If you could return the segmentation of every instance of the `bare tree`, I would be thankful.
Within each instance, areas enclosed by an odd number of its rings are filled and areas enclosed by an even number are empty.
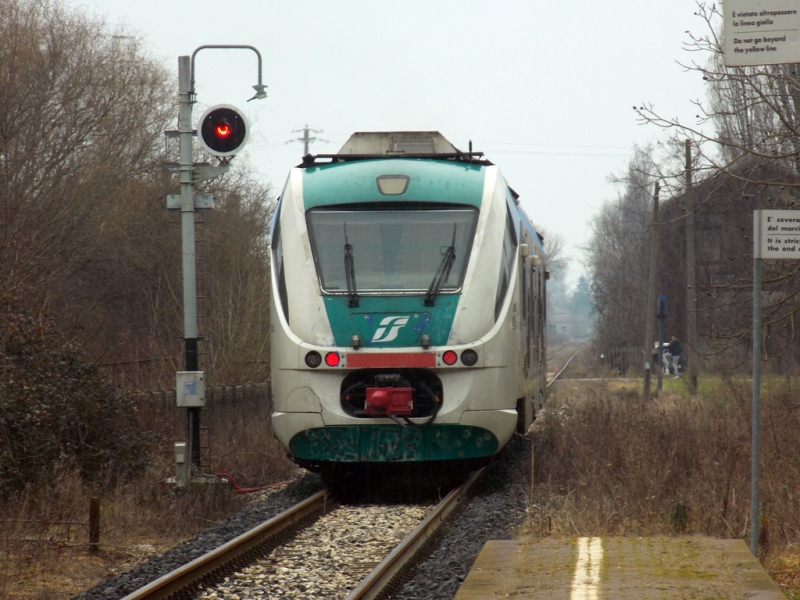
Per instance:
[[[163,131],[176,116],[175,76],[147,55],[137,38],[79,10],[68,9],[57,0],[7,0],[0,3],[0,297],[32,314],[51,314],[62,330],[83,344],[95,360],[108,367],[119,384],[138,387],[170,386],[179,363],[182,306],[179,221],[165,209],[165,196],[178,186],[164,167],[166,156]],[[208,216],[207,240],[209,263],[208,331],[213,342],[205,367],[219,383],[267,378],[269,326],[267,227],[272,201],[268,187],[244,175],[248,165],[238,164],[232,175],[209,184],[219,207]]]
[[[263,185],[247,176],[240,170],[233,177],[222,182],[215,193],[219,205],[211,216],[209,258],[208,332],[210,336],[209,368],[218,382],[241,383],[249,381],[266,381],[269,377],[269,348],[270,340],[269,321],[270,303],[269,221],[276,206],[269,185]]]
[[[796,65],[772,65],[748,67],[726,67],[724,61],[722,32],[719,23],[721,16],[718,5],[698,2],[696,15],[702,20],[706,33],[702,35],[691,35],[685,49],[706,58],[705,62],[693,62],[684,66],[689,72],[701,76],[707,83],[707,100],[693,100],[697,112],[694,123],[682,123],[678,119],[661,116],[650,103],[634,107],[642,123],[653,124],[671,132],[674,140],[682,142],[684,138],[691,138],[698,153],[697,169],[712,174],[723,171],[736,178],[742,178],[755,183],[754,179],[734,168],[745,160],[751,163],[779,162],[793,169],[797,169],[800,116],[800,82]]]
[[[648,226],[652,212],[652,182],[653,162],[648,151],[637,149],[635,156],[629,164],[627,176],[623,180],[625,189],[615,200],[606,202],[592,222],[592,237],[586,248],[588,269],[592,280],[592,291],[596,316],[596,335],[604,347],[636,346],[644,336],[644,323],[643,319],[647,277],[649,237]]]
[[[752,299],[752,241],[747,237],[752,228],[752,210],[758,208],[794,208],[800,205],[800,75],[797,65],[774,65],[747,67],[725,67],[719,5],[699,2],[697,13],[707,31],[702,35],[691,35],[686,49],[706,59],[685,65],[689,72],[703,77],[707,84],[708,95],[705,101],[696,100],[697,115],[693,123],[685,123],[658,114],[651,104],[634,107],[643,123],[652,124],[669,131],[673,145],[690,138],[695,155],[696,178],[699,182],[694,205],[701,222],[729,222],[732,217],[738,219],[735,234],[742,230],[736,245],[701,239],[711,257],[705,261],[713,265],[697,275],[700,295],[706,309],[701,316],[708,353],[721,353],[740,345],[749,346],[753,328],[748,314]],[[800,308],[800,269],[783,261],[765,261],[764,266],[764,320],[768,334],[765,340],[768,355],[797,354],[794,316]],[[676,223],[686,214],[676,208],[666,211]],[[675,165],[670,174],[678,181],[679,168]],[[718,218],[724,213],[727,221]]]
[[[566,254],[566,242],[563,236],[553,233],[542,227],[535,225],[536,231],[542,236],[545,256],[545,267],[550,273],[550,279],[547,285],[547,301],[549,306],[559,306],[566,307],[567,301],[566,277],[570,261]]]
[[[35,290],[47,303],[79,282],[76,273],[96,245],[96,231],[107,223],[107,215],[129,199],[130,181],[151,170],[159,156],[158,143],[171,101],[166,86],[167,72],[144,55],[135,39],[118,39],[103,23],[44,0],[15,0],[0,4],[0,198],[2,202],[0,237],[0,278],[4,294]]]

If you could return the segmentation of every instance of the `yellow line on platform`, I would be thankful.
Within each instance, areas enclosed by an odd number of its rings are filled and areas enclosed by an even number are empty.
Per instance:
[[[570,600],[597,600],[599,596],[600,575],[603,558],[603,548],[601,538],[580,537],[578,541],[578,555],[573,580],[571,586]]]

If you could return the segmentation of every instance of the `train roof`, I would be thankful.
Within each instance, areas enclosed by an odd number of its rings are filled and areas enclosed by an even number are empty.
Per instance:
[[[305,208],[362,202],[425,202],[435,197],[436,201],[447,204],[468,204],[479,207],[483,193],[485,166],[476,163],[432,160],[420,157],[410,160],[393,156],[386,157],[382,160],[373,156],[368,159],[335,164],[325,163],[306,167],[303,171],[303,193]]]
[[[370,159],[393,158],[422,158],[453,161],[484,165],[494,164],[483,158],[483,152],[473,152],[470,145],[470,150],[466,152],[459,150],[438,131],[396,131],[394,132],[355,132],[336,154],[305,155],[299,167],[304,168],[325,164]]]

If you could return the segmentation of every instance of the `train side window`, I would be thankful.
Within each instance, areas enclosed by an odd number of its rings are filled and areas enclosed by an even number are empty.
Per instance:
[[[495,321],[499,318],[500,311],[508,289],[511,277],[511,269],[513,264],[514,252],[516,245],[516,234],[513,220],[509,211],[507,213],[507,220],[501,255],[501,266],[495,305]]]

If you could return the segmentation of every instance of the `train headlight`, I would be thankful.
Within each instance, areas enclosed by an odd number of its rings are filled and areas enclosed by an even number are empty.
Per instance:
[[[336,352],[330,352],[326,354],[325,359],[326,365],[330,367],[335,367],[339,365],[340,361],[340,355]]]
[[[461,354],[461,362],[465,365],[470,367],[475,365],[478,360],[478,355],[476,351],[472,349],[466,349]]]
[[[380,193],[386,195],[400,195],[404,193],[408,186],[410,179],[407,175],[382,175],[377,177],[377,183]]]
[[[308,367],[312,368],[316,368],[320,366],[322,361],[321,355],[316,351],[309,351],[305,356],[305,362]]]
[[[447,350],[449,351],[444,352],[442,356],[442,360],[445,364],[449,366],[455,364],[458,358],[456,352],[451,350]]]

